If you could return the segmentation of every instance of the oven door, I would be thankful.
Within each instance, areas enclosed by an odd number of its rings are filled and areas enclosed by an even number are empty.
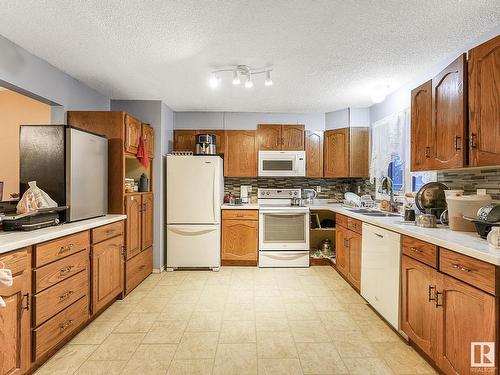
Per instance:
[[[305,176],[305,151],[259,151],[258,159],[259,165],[258,172],[258,176],[272,176],[276,177],[285,176]]]
[[[259,212],[259,251],[300,251],[309,250],[309,209],[290,209],[284,208],[282,209],[261,209]]]

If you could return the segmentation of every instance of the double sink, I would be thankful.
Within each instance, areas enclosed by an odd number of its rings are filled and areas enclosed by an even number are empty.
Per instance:
[[[356,209],[346,208],[351,212],[361,214],[366,216],[377,217],[396,217],[400,216],[399,214],[387,212],[373,210],[365,209]]]

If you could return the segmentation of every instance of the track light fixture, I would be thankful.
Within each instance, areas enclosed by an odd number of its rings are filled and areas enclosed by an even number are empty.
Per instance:
[[[274,84],[271,78],[271,71],[273,70],[273,66],[255,69],[257,68],[252,68],[246,65],[238,65],[230,67],[223,68],[213,71],[209,80],[209,86],[213,89],[217,89],[220,85],[221,81],[220,74],[227,72],[232,72],[232,81],[231,81],[233,85],[241,85],[241,78],[245,76],[244,88],[251,88],[255,85],[252,79],[252,75],[266,74],[266,78],[264,82],[264,86],[270,86]]]

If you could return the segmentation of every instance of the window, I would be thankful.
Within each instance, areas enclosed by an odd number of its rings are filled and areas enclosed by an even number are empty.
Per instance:
[[[396,154],[392,154],[392,161],[389,163],[387,176],[392,179],[393,185],[393,191],[398,191],[402,192],[404,188],[404,163],[400,155]]]

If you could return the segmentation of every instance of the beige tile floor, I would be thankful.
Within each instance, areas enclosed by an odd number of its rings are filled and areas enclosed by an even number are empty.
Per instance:
[[[330,267],[312,267],[308,269],[270,269],[223,267],[218,273],[207,271],[178,271],[171,273],[153,274],[126,298],[116,302],[35,373],[39,375],[78,374],[84,375],[103,374],[160,374],[164,375],[183,374],[189,375],[204,374],[436,374],[433,370],[412,348],[407,345],[368,307],[360,296]]]

